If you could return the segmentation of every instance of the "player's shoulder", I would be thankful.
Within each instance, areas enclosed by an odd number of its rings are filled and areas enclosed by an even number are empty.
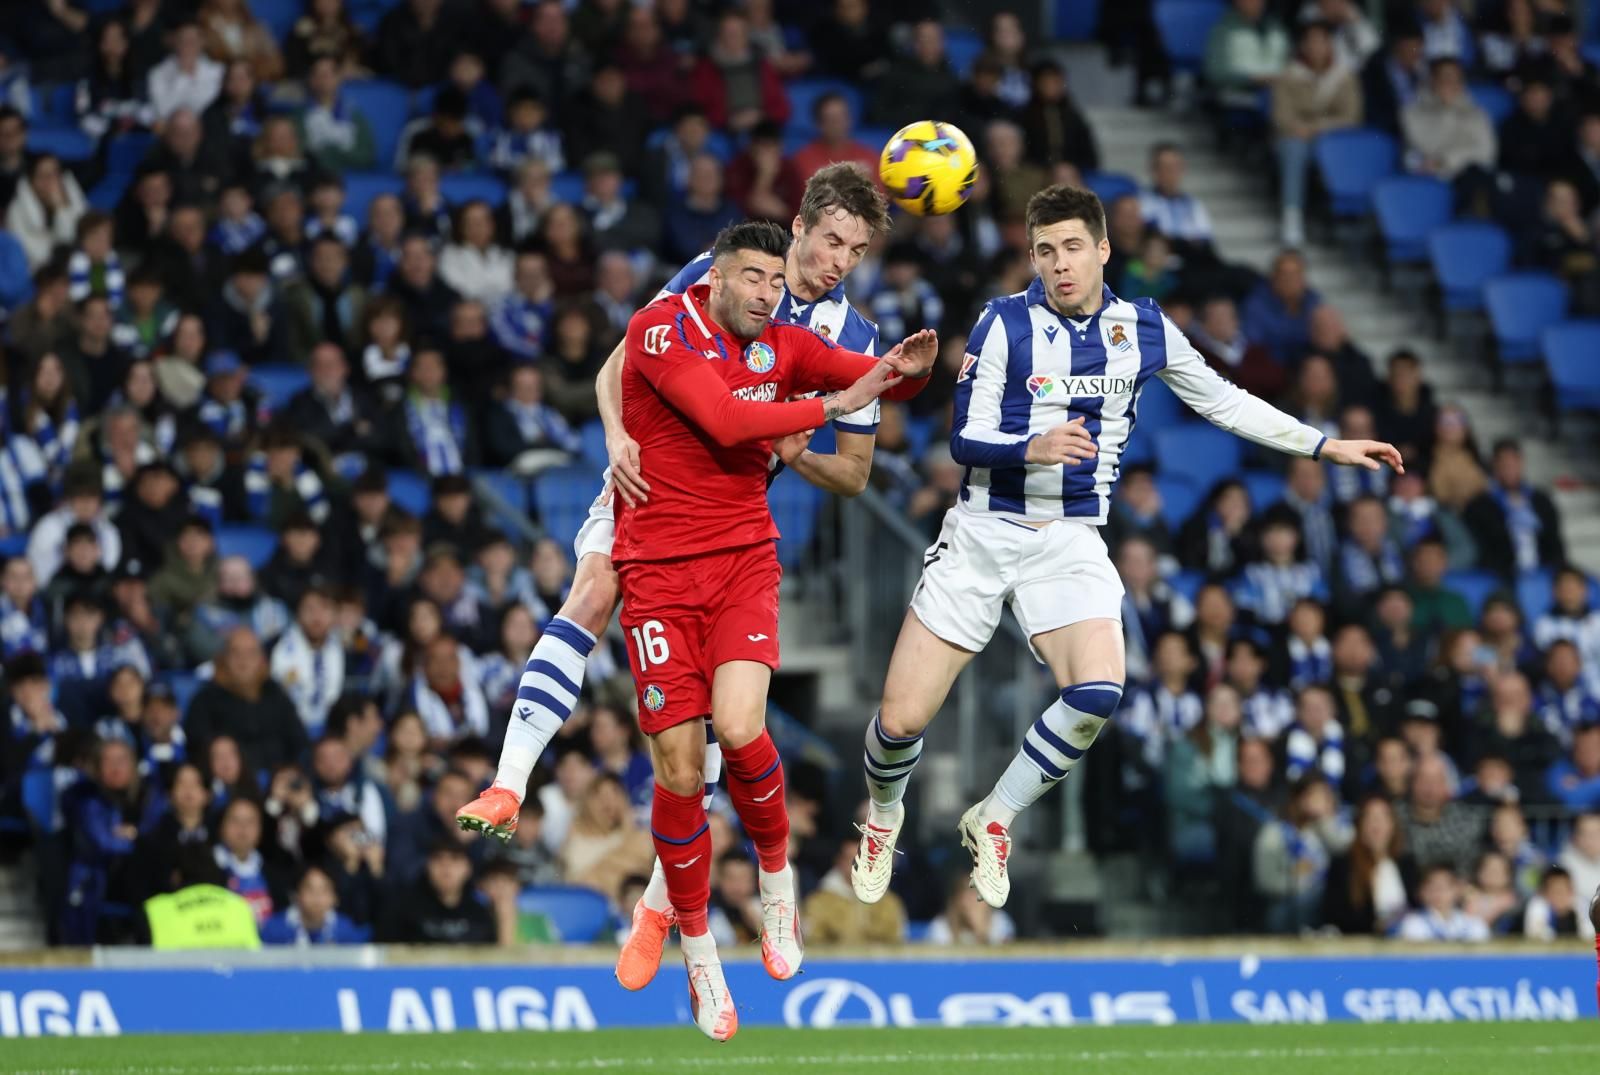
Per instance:
[[[674,295],[683,294],[692,287],[705,281],[713,261],[712,253],[708,250],[698,255],[683,266],[663,287],[656,295],[657,300]]]
[[[999,331],[1005,339],[1009,339],[1025,332],[1031,321],[1028,309],[1031,303],[1030,291],[1024,291],[998,296],[988,299],[979,312],[972,332],[969,337],[969,349],[981,346],[992,332]]]
[[[761,339],[775,346],[789,345],[794,346],[813,340],[819,342],[828,349],[837,349],[841,346],[826,334],[803,324],[780,321],[770,321]]]

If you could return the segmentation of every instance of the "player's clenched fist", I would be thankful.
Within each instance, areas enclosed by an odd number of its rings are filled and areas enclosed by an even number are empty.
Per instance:
[[[1033,464],[1047,465],[1062,464],[1073,465],[1097,454],[1098,449],[1093,439],[1084,426],[1085,418],[1080,416],[1053,428],[1029,441],[1026,454],[1026,462]]]

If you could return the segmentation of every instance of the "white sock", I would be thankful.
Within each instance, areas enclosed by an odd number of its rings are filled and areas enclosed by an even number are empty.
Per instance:
[[[650,879],[641,898],[641,903],[649,910],[664,914],[671,910],[672,906],[661,861],[658,857],[654,862]]]
[[[1043,713],[1025,733],[1022,746],[980,808],[980,820],[985,824],[996,821],[1009,828],[1017,815],[1066,777],[1094,740],[1121,700],[1122,685],[1103,680],[1074,685],[1063,690],[1058,701]]]
[[[583,680],[586,660],[596,643],[595,636],[571,620],[558,616],[551,620],[526,662],[506,734],[493,786],[509,789],[521,800],[534,766],[576,705]]]
[[[716,943],[709,929],[704,935],[692,936],[680,932],[680,941],[683,953],[690,960],[700,959],[706,961],[715,962],[719,960]]]
[[[920,758],[923,744],[922,734],[900,738],[889,736],[881,727],[881,714],[876,712],[865,733],[864,767],[870,800],[868,823],[881,828],[891,828],[899,823],[904,814],[902,802],[911,774]]]
[[[758,867],[758,882],[759,892],[763,894],[773,892],[785,895],[792,898],[795,894],[792,866],[786,865],[782,871],[771,873]]]

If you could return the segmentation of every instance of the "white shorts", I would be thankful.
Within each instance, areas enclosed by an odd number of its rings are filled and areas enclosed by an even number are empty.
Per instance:
[[[1028,638],[1087,619],[1120,620],[1124,589],[1096,525],[1061,519],[1037,529],[1000,516],[970,512],[959,506],[948,510],[937,541],[927,550],[922,575],[911,602],[911,610],[932,633],[947,642],[973,652],[984,650],[999,623],[1003,607],[1008,603]]]
[[[613,490],[609,467],[603,474],[603,488],[590,506],[587,517],[577,534],[574,542],[575,564],[581,561],[585,555],[595,552],[610,559],[612,553],[615,531],[615,518],[612,503]]]

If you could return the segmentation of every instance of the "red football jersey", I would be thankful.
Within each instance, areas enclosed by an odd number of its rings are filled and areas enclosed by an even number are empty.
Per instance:
[[[841,349],[803,325],[769,323],[760,338],[746,345],[712,321],[707,310],[708,286],[698,285],[682,295],[664,296],[632,317],[626,337],[622,390],[623,427],[640,446],[642,472],[651,489],[647,503],[630,508],[617,496],[613,561],[669,559],[757,543],[779,536],[766,502],[767,475],[772,439],[819,426],[825,421],[823,399],[788,399],[799,393],[845,388],[871,370],[878,359]],[[903,398],[915,393],[925,382],[918,380],[897,385],[885,398]]]

